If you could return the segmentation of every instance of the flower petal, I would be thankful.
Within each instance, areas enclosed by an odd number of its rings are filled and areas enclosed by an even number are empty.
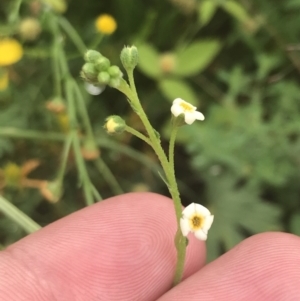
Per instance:
[[[196,119],[198,120],[202,120],[202,122],[205,118],[205,117],[201,112],[197,111],[195,111],[194,114]]]
[[[205,220],[203,227],[202,226],[203,231],[207,233],[209,229],[210,229],[214,219],[214,215],[210,215],[206,217]]]
[[[187,236],[190,231],[190,228],[188,219],[182,218],[180,220],[180,226],[183,236]]]
[[[195,204],[195,212],[196,212],[204,217],[207,217],[211,215],[210,211],[205,207],[199,204]]]
[[[173,105],[176,104],[180,105],[180,103],[184,102],[184,100],[180,98],[176,98],[175,100],[174,98]]]
[[[192,203],[186,207],[182,212],[182,214],[184,217],[188,217],[188,218],[196,212],[195,205],[198,205],[194,203]]]
[[[201,229],[199,230],[194,233],[197,239],[198,238],[200,240],[201,240],[205,241],[207,238],[207,234]]]
[[[176,117],[183,113],[184,113],[183,110],[180,105],[176,104],[173,104],[171,108],[171,110],[172,114]]]
[[[185,122],[190,125],[191,124],[196,120],[195,113],[196,112],[189,113],[191,112],[186,112],[185,115]]]

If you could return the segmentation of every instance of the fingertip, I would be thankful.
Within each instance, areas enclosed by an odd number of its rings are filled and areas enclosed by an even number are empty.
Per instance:
[[[174,300],[175,297],[179,299],[198,300],[204,299],[210,301],[217,300],[221,301],[230,300],[252,300],[263,301],[270,300],[274,301],[289,300],[300,300],[300,289],[299,285],[300,273],[299,269],[300,263],[300,238],[291,234],[273,232],[255,235],[245,240],[228,252],[196,273],[177,287],[173,289],[166,294],[159,300],[164,301]]]

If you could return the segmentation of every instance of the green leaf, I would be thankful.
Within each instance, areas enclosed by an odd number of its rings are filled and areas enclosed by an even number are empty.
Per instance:
[[[154,47],[148,44],[142,44],[138,46],[139,58],[138,68],[149,77],[156,79],[161,76],[162,73],[159,64],[159,54]]]
[[[182,51],[178,53],[177,60],[176,69],[175,67],[174,73],[181,76],[190,76],[203,71],[212,61],[221,49],[221,43],[216,40],[202,40],[194,43],[189,46]]]
[[[159,81],[159,88],[169,101],[173,101],[175,98],[179,98],[179,97],[194,105],[200,104],[199,103],[199,101],[194,91],[193,90],[186,81],[179,79],[172,79],[168,78],[170,79],[163,79]]]
[[[222,5],[223,9],[229,13],[230,15],[234,17],[241,22],[246,23],[248,20],[249,22],[250,17],[247,12],[242,5],[234,1],[225,1]]]
[[[216,11],[218,6],[217,3],[210,0],[206,0],[206,1],[201,2],[198,7],[198,15],[202,26],[204,26],[208,24],[210,22]]]
[[[241,235],[246,231],[253,234],[273,230],[281,230],[280,219],[281,212],[280,208],[272,204],[266,203],[260,196],[260,190],[256,187],[244,185],[245,186],[237,185],[237,180],[226,176],[206,176],[206,181],[208,189],[207,193],[212,213],[216,217],[208,235],[208,255],[211,251],[210,246],[214,247],[220,244],[227,250],[237,244],[245,238],[246,234]]]

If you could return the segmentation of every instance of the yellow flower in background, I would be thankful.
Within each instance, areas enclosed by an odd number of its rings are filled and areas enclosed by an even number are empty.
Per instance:
[[[62,113],[56,115],[56,119],[60,129],[63,133],[68,133],[70,130],[70,124],[68,115],[66,113],[62,112]]]
[[[111,15],[107,14],[101,14],[96,20],[95,24],[97,31],[98,31],[103,34],[108,35],[112,34],[116,29],[117,28],[117,24],[116,21]]]
[[[0,91],[2,91],[6,90],[9,84],[9,80],[8,73],[7,71],[1,68],[0,71]]]
[[[10,38],[6,38],[1,40],[0,41],[0,66],[7,66],[15,63],[21,59],[23,55],[23,50],[22,46],[17,40]]]

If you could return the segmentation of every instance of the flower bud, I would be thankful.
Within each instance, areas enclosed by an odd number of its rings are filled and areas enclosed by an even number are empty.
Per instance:
[[[59,97],[56,97],[46,103],[46,109],[50,111],[57,114],[60,113],[65,112],[66,107],[63,99]]]
[[[126,127],[126,123],[125,122],[121,117],[116,115],[112,115],[107,118],[104,127],[106,130],[108,134],[112,135],[116,134],[120,134],[124,132]]]
[[[110,80],[110,76],[107,72],[103,71],[104,72],[100,72],[97,77],[99,83],[102,84],[108,84]]]
[[[112,66],[110,67],[109,67],[107,71],[109,75],[113,78],[118,78],[122,77],[123,74],[122,73],[119,67],[117,66]]]
[[[95,68],[94,64],[90,63],[85,63],[82,68],[81,76],[86,80],[88,81],[91,80],[95,80],[97,77],[98,72],[97,71]]]
[[[93,140],[87,138],[87,139],[84,140],[83,145],[81,149],[81,153],[84,159],[88,160],[88,161],[97,159],[100,155],[100,152],[97,146]]]
[[[46,200],[47,199],[49,202],[54,203],[55,203],[59,201],[63,193],[63,189],[62,184],[60,181],[56,180],[51,182],[45,181],[43,182],[40,188],[40,192]]]
[[[65,0],[47,0],[43,2],[47,3],[46,4],[50,5],[50,6],[55,12],[60,13],[64,13],[67,9],[67,5]]]
[[[35,18],[29,17],[27,18],[22,20],[19,26],[19,33],[21,37],[25,40],[29,41],[33,41],[40,35],[41,31],[41,26],[39,20]]]
[[[110,66],[110,61],[106,58],[102,56],[103,57],[101,57],[95,61],[95,68],[99,71],[107,71],[107,70]]]
[[[175,55],[172,53],[165,53],[160,56],[159,61],[160,69],[161,69],[163,73],[168,74],[174,72],[174,71],[176,67],[176,59],[177,61],[176,55]]]
[[[84,56],[84,60],[88,63],[94,63],[103,56],[97,51],[95,50],[87,50]]]
[[[120,58],[123,65],[126,70],[132,70],[135,68],[138,63],[139,57],[137,48],[134,46],[130,46],[132,47],[124,47],[122,51],[121,52]]]

